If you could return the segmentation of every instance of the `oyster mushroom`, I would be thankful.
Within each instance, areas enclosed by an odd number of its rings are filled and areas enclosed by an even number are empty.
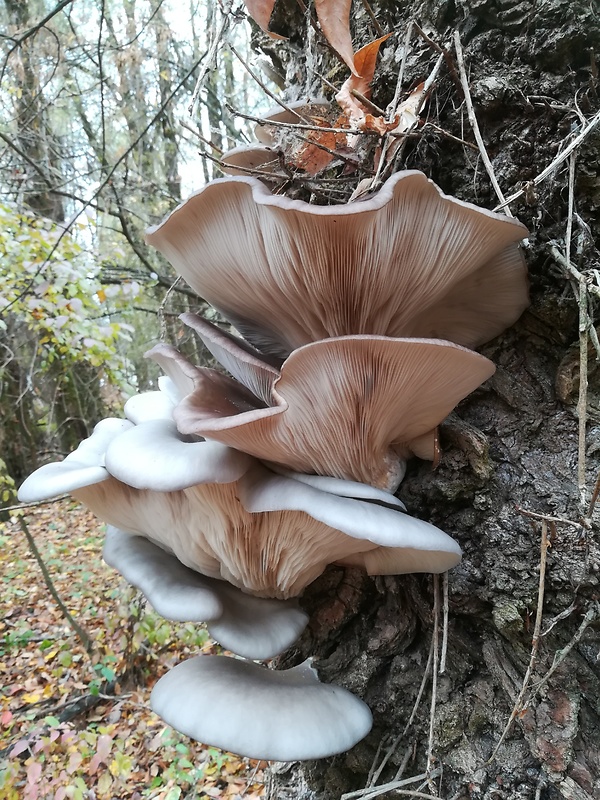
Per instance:
[[[494,373],[494,364],[481,355],[452,343],[434,340],[363,336],[340,337],[310,343],[293,352],[279,370],[241,340],[225,333],[196,315],[186,314],[181,318],[198,333],[209,350],[237,380],[208,369],[197,370],[194,380],[195,387],[172,412],[180,433],[201,435],[257,457],[305,473],[313,473],[358,481],[394,492],[403,476],[411,441],[430,434],[459,402]],[[181,356],[169,346],[159,345],[149,353],[166,371],[181,368]]]
[[[62,463],[43,467],[27,479],[20,491],[22,500],[44,499],[68,490],[102,519],[121,531],[146,538],[177,558],[183,565],[210,578],[224,580],[252,595],[285,599],[296,596],[330,564],[366,550],[386,549],[396,571],[444,571],[460,561],[460,549],[454,540],[434,526],[399,511],[400,503],[390,494],[366,486],[357,488],[342,480],[336,492],[332,478],[319,486],[274,473],[251,457],[215,442],[181,440],[169,419],[149,419],[134,427],[129,421],[121,427],[110,422],[110,436],[102,422],[74,454]],[[73,465],[81,460],[78,452],[96,454],[87,458],[75,483]],[[348,495],[355,491],[360,500]]]
[[[334,685],[321,683],[309,660],[288,670],[274,671],[250,662],[219,656],[200,656],[181,663],[164,675],[154,687],[151,697],[151,708],[165,721],[181,732],[195,739],[250,758],[283,761],[318,759],[346,751],[367,735],[372,725],[371,712],[364,703],[344,688]]]
[[[403,171],[395,174],[368,200],[335,206],[318,206],[272,194],[259,180],[242,177],[214,180],[173,211],[163,223],[147,231],[147,241],[161,251],[195,291],[219,310],[259,350],[285,357],[294,349],[321,339],[357,334],[444,339],[472,348],[486,342],[515,322],[528,304],[526,268],[518,243],[528,233],[520,222],[447,196],[419,171]]]

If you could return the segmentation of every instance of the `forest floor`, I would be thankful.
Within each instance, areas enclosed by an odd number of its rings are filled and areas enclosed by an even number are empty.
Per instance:
[[[51,595],[17,516],[0,523],[0,793],[2,800],[186,800],[194,798],[218,798],[254,800],[264,794],[263,762],[251,762],[192,741],[171,729],[149,710],[149,697],[153,684],[171,665],[200,652],[220,652],[201,626],[169,623],[150,611],[137,594],[101,559],[103,529],[96,519],[73,501],[63,500],[29,510],[24,520],[36,543],[61,600],[92,641],[87,651]]]

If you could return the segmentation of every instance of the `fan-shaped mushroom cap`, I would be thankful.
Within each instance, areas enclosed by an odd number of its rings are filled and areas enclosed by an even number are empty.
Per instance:
[[[147,241],[160,250],[194,289],[232,321],[245,338],[261,350],[285,356],[310,341],[353,334],[440,338],[473,348],[490,339],[516,321],[528,303],[526,269],[518,243],[528,231],[515,220],[446,196],[420,172],[406,171],[395,174],[368,200],[335,206],[316,206],[273,194],[257,179],[238,177],[213,181],[181,205],[162,224],[148,230]]]
[[[287,649],[300,636],[308,621],[308,615],[299,608],[295,602],[263,599],[251,596],[224,582],[208,578],[187,568],[173,556],[144,537],[129,534],[108,526],[103,553],[104,560],[119,572],[130,583],[140,589],[157,612],[167,619],[183,622],[207,622],[210,635],[224,647],[246,658],[261,659],[272,658]]]
[[[105,452],[111,441],[133,426],[128,420],[109,418],[97,423],[91,436],[81,442],[77,449],[60,462],[48,464],[38,469],[27,478],[21,486],[18,493],[19,500],[24,503],[42,501],[74,490],[81,487],[97,483],[109,479],[109,474],[104,466]]]
[[[402,501],[389,492],[362,483],[323,476],[311,475],[286,470],[267,462],[266,466],[273,472],[298,481],[330,494],[353,499],[364,500],[393,509],[406,511],[406,507]]]
[[[254,127],[254,134],[257,140],[266,145],[273,145],[278,138],[276,134],[282,130],[271,123],[290,123],[294,124],[301,123],[308,115],[309,119],[313,114],[325,113],[331,109],[331,104],[323,99],[312,99],[307,101],[301,100],[288,103],[288,108],[284,109],[280,106],[275,106],[268,110],[260,122]]]
[[[330,564],[366,551],[388,548],[397,571],[424,571],[448,569],[460,561],[460,547],[439,529],[397,511],[400,502],[383,491],[329,478],[276,475],[251,457],[214,442],[182,442],[168,419],[152,419],[137,426],[122,420],[110,420],[96,428],[93,435],[69,458],[79,472],[74,481],[69,463],[61,480],[56,482],[53,468],[43,467],[28,480],[35,490],[26,487],[25,496],[47,497],[73,486],[71,493],[109,524],[124,532],[144,537],[173,555],[184,565],[208,577],[222,579],[256,596],[286,598],[296,596]],[[224,614],[216,625],[215,636],[236,638],[239,653],[256,652],[239,643],[241,635]],[[137,573],[128,573],[129,579],[157,591],[142,562]],[[218,597],[225,609],[233,600],[222,586]],[[240,610],[231,616],[247,627]],[[50,472],[50,485],[43,477]]]
[[[276,475],[257,464],[235,483],[198,485],[172,492],[137,490],[112,478],[100,484],[79,489],[73,494],[102,519],[123,531],[143,536],[175,555],[181,563],[209,577],[220,578],[256,596],[284,598],[295,597],[330,564],[379,546],[390,549],[397,571],[444,571],[460,562],[460,548],[452,538],[435,527],[384,505],[333,494],[284,476]],[[399,550],[405,550],[406,560],[402,566]]]
[[[364,703],[342,687],[320,683],[315,671],[308,662],[285,671],[272,671],[251,662],[218,656],[200,656],[181,663],[160,679],[152,691],[151,707],[160,717],[179,731],[202,742],[251,758],[284,761],[322,758],[348,750],[368,734],[372,724],[371,712]]]
[[[220,164],[222,171],[227,175],[237,176],[242,175],[246,175],[253,170],[259,170],[266,173],[276,172],[280,170],[280,162],[277,152],[268,147],[264,147],[256,146],[243,146],[237,147],[225,152],[221,157]]]
[[[338,495],[330,496],[324,503],[318,488],[302,482],[299,486],[278,475],[261,475],[254,470],[249,472],[239,484],[239,497],[245,509],[253,513],[262,513],[277,510],[302,510],[327,526],[334,526],[348,536],[368,540],[380,545],[382,563],[388,570],[393,558],[394,574],[414,572],[444,572],[460,562],[461,550],[457,543],[442,531],[429,523],[406,514],[399,513],[388,504],[367,502]],[[385,561],[388,550],[390,558]],[[384,570],[383,574],[393,574]]]
[[[246,454],[236,451],[217,442],[196,441],[188,442],[182,440],[173,421],[163,419],[144,422],[131,428],[112,441],[106,450],[105,463],[110,474],[127,485],[137,488],[168,492],[186,488],[199,483],[225,483],[235,481],[247,471],[253,461]]]
[[[399,446],[431,432],[461,400],[494,373],[493,363],[477,353],[445,341],[365,336],[343,337],[310,343],[293,352],[278,371],[240,347],[229,337],[194,315],[186,314],[183,321],[193,326],[216,358],[240,381],[260,397],[253,408],[231,411],[217,406],[201,378],[196,389],[177,406],[173,414],[180,432],[211,438],[262,459],[305,472],[355,480],[394,491],[404,474],[404,461],[398,455]],[[238,389],[232,380],[228,389],[222,375],[222,392],[232,399]],[[241,407],[233,401],[228,406]],[[261,401],[270,403],[265,409]]]

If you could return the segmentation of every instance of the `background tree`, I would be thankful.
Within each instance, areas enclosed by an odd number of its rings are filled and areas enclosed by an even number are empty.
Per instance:
[[[182,173],[187,193],[220,170],[208,159],[200,159],[197,150],[205,139],[216,156],[245,128],[222,113],[219,97],[242,97],[248,90],[249,76],[229,58],[225,70],[213,72],[197,104],[197,121],[187,114],[198,68],[205,61],[215,10],[210,3],[191,2],[185,5],[164,0],[62,0],[58,2],[8,0],[0,5],[2,91],[0,95],[0,191],[6,223],[0,241],[3,268],[0,278],[0,347],[0,407],[4,420],[18,422],[19,437],[7,432],[1,439],[7,471],[19,482],[41,460],[59,452],[67,453],[125,393],[148,386],[156,376],[142,355],[163,331],[175,337],[177,313],[188,309],[192,292],[180,283],[172,287],[176,276],[143,242],[143,231],[181,200]],[[76,313],[83,314],[79,342],[90,338],[84,327],[96,319],[96,342],[107,332],[106,344],[121,364],[87,356],[83,344],[75,357],[49,324],[38,334],[46,316],[60,317],[74,295],[83,300],[82,291],[89,299]],[[66,277],[57,278],[55,263],[66,260],[74,267],[72,295]],[[234,25],[232,37],[241,35]]]

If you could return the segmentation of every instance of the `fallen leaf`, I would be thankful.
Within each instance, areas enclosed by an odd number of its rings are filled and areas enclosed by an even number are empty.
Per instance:
[[[362,128],[365,123],[366,107],[351,92],[356,91],[368,98],[371,92],[371,83],[373,79],[376,65],[376,61],[380,46],[392,34],[388,34],[377,39],[360,49],[354,56],[355,72],[344,83],[336,96],[336,100],[349,119],[356,125]],[[379,129],[371,127],[370,129]]]
[[[359,49],[354,56],[354,63],[358,76],[354,76],[355,84],[352,88],[358,91],[365,96],[369,97],[371,89],[370,86],[374,76],[378,52],[382,43],[388,39],[392,34],[388,33]]]
[[[275,5],[275,0],[244,0],[247,10],[250,15],[263,31],[269,34],[272,38],[281,39],[287,38],[270,31],[269,28],[270,19]]]
[[[328,152],[329,150],[333,151],[346,145],[346,134],[338,134],[331,131],[320,131],[312,130],[305,133],[305,139],[298,144],[288,159],[290,163],[312,175],[316,175],[328,166],[334,157],[333,152]],[[311,120],[316,126],[329,128],[329,121],[323,118],[312,117]]]
[[[42,695],[39,691],[37,692],[26,693],[22,695],[21,699],[24,703],[29,704],[33,704],[38,702],[42,699]]]
[[[315,0],[315,7],[317,15],[323,34],[329,43],[340,56],[354,75],[358,75],[355,67],[353,46],[350,32],[349,21],[352,0]]]

